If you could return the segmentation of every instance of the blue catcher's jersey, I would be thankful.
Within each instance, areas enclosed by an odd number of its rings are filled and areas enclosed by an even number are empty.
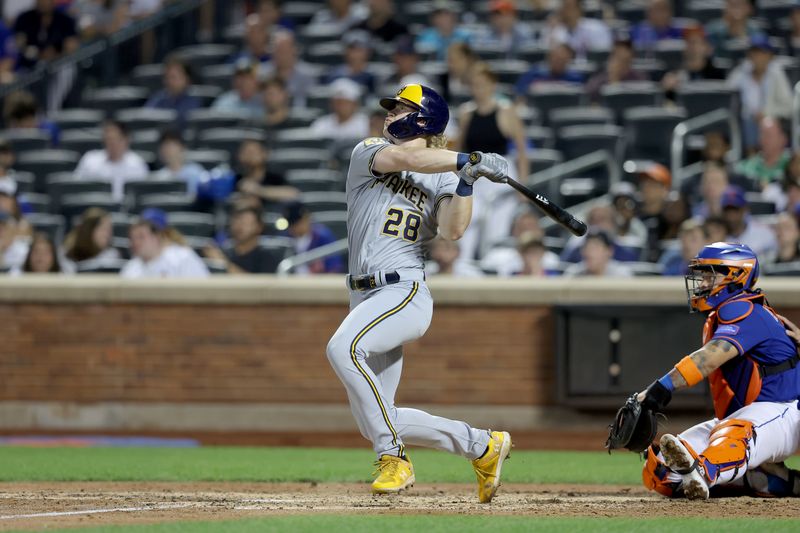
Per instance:
[[[714,339],[724,340],[732,344],[740,353],[709,376],[717,417],[722,418],[755,401],[776,402],[787,402],[800,398],[800,366],[777,374],[761,377],[758,366],[770,367],[797,357],[797,347],[787,334],[783,324],[766,304],[762,294],[745,293],[726,302],[709,315],[704,330],[704,343]]]

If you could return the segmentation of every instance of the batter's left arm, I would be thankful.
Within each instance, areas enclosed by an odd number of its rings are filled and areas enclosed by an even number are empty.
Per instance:
[[[473,203],[472,196],[461,196],[456,193],[451,197],[443,200],[438,210],[438,218],[439,232],[442,237],[448,240],[457,240],[461,238],[466,230],[471,220]]]

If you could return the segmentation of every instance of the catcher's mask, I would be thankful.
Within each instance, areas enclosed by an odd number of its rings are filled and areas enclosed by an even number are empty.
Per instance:
[[[704,247],[698,255],[690,261],[685,281],[688,302],[691,312],[699,311],[704,312],[713,310],[726,301],[746,291],[753,291],[759,275],[759,266],[757,256],[747,245],[718,242]]]

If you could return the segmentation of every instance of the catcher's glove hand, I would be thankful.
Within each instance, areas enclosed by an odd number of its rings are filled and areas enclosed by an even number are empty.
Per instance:
[[[651,445],[657,433],[657,423],[656,412],[649,407],[641,404],[637,399],[637,395],[635,392],[618,411],[614,421],[609,427],[609,436],[605,445],[609,452],[614,449],[626,448],[631,451],[641,453]]]

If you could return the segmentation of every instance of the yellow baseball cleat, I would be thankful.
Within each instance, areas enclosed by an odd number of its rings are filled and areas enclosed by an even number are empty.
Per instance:
[[[388,455],[383,455],[375,464],[377,470],[373,473],[379,475],[372,484],[372,492],[376,494],[391,494],[398,493],[407,488],[413,486],[415,479],[414,471],[412,463],[406,459],[399,457]]]
[[[486,453],[481,457],[472,461],[472,464],[477,476],[479,501],[482,503],[490,503],[500,484],[501,471],[504,460],[509,457],[512,444],[511,438],[509,432],[503,432],[493,431],[491,436]]]

